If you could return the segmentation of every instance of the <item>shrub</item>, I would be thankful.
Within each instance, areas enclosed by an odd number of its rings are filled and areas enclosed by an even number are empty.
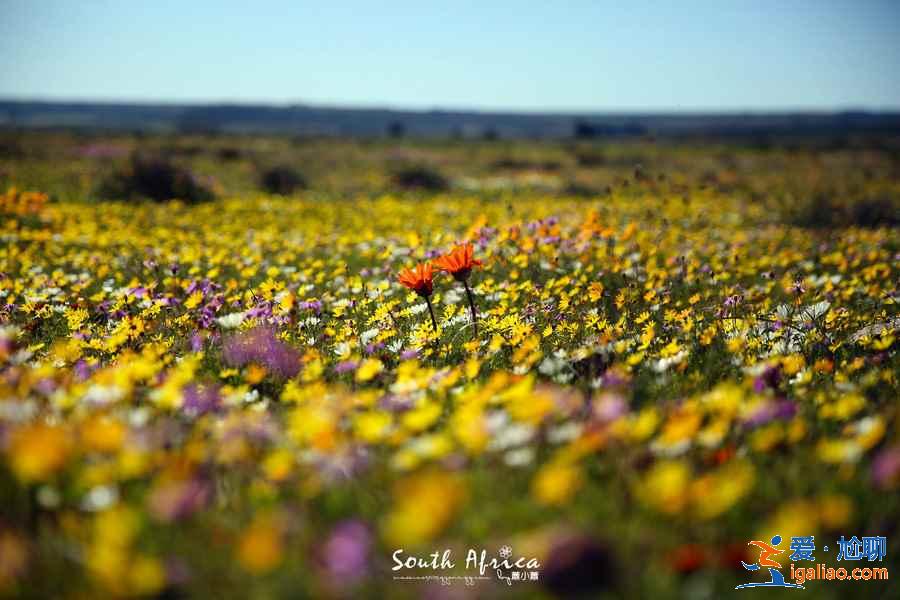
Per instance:
[[[569,180],[562,190],[562,194],[566,196],[583,197],[587,198],[596,197],[603,195],[600,190],[592,186],[576,180]]]
[[[832,194],[815,194],[798,205],[788,207],[785,212],[785,221],[795,226],[809,228],[825,228],[854,226],[875,228],[900,226],[900,201],[886,194],[865,197],[840,203]]]
[[[393,173],[392,180],[393,185],[401,189],[408,190],[421,190],[434,192],[447,190],[449,187],[449,181],[440,173],[431,167],[420,165],[406,167],[399,169]]]
[[[536,161],[519,159],[511,157],[504,157],[492,163],[491,168],[499,170],[522,171],[534,170],[537,171],[557,171],[561,169],[563,165],[558,161],[550,160]]]
[[[164,157],[135,154],[126,165],[113,173],[101,183],[97,191],[98,196],[102,198],[123,200],[144,198],[159,202],[177,199],[190,203],[195,203],[212,200],[215,195],[211,188],[199,179],[189,170],[173,163]]]
[[[223,147],[218,150],[218,156],[220,160],[227,161],[235,161],[240,159],[245,155],[239,148],[231,147]]]
[[[862,227],[879,227],[883,226],[894,227],[900,226],[900,203],[886,195],[882,195],[863,199],[851,205],[849,210],[851,222]]]
[[[575,157],[578,165],[582,167],[597,167],[607,165],[607,159],[601,150],[580,150],[575,152]]]
[[[270,194],[289,195],[300,189],[304,189],[308,188],[306,179],[298,170],[286,165],[279,165],[266,170],[262,174],[260,181],[260,187]]]

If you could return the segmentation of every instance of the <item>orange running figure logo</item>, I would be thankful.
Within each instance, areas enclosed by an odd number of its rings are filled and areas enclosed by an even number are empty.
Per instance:
[[[785,551],[776,547],[781,543],[782,539],[780,535],[774,535],[771,540],[771,544],[758,540],[749,542],[748,545],[755,546],[760,549],[760,555],[758,563],[748,564],[741,561],[742,566],[749,571],[756,571],[763,567],[768,567],[770,575],[770,581],[766,582],[755,582],[738,585],[735,589],[749,588],[754,587],[781,587],[805,589],[804,586],[791,583],[786,583],[783,574],[780,572],[781,564],[771,558]]]

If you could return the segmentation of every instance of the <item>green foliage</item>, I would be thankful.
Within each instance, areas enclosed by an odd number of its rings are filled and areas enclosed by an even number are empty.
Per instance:
[[[100,183],[96,191],[98,198],[113,200],[132,200],[147,199],[158,202],[162,202],[177,199],[190,204],[212,200],[215,195],[210,185],[199,178],[189,170],[176,164],[163,156],[136,154],[131,157],[128,163],[118,168]]]

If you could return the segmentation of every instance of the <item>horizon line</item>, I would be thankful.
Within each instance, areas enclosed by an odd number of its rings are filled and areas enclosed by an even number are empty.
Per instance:
[[[234,107],[298,108],[419,113],[456,113],[497,114],[527,116],[590,116],[597,115],[620,116],[738,116],[801,115],[833,115],[857,113],[884,115],[900,115],[900,105],[893,107],[878,106],[846,105],[827,107],[804,106],[800,105],[772,107],[646,107],[597,109],[593,108],[515,108],[491,107],[401,106],[384,103],[358,103],[333,101],[301,100],[212,99],[182,99],[178,100],[157,98],[130,99],[86,97],[30,97],[11,95],[0,95],[0,102],[42,104],[128,105],[133,106],[189,107],[223,106]]]

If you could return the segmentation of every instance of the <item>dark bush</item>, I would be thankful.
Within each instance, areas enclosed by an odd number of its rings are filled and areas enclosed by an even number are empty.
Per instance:
[[[161,152],[164,156],[181,157],[185,157],[190,158],[199,156],[205,152],[205,147],[193,144],[179,144],[174,144],[166,145],[161,148]]]
[[[235,161],[240,159],[243,157],[243,153],[240,149],[232,147],[224,147],[219,149],[218,153],[218,157],[224,161]]]
[[[841,202],[829,194],[818,194],[796,205],[787,207],[785,220],[792,225],[809,228],[825,228],[854,226],[875,228],[880,227],[900,227],[900,200],[885,194]]]
[[[879,227],[883,226],[894,227],[900,226],[900,202],[891,199],[886,195],[862,199],[850,206],[850,214],[851,222],[862,227]]]
[[[540,161],[524,160],[511,157],[504,157],[491,164],[492,169],[518,171],[534,170],[541,171],[559,171],[562,167],[562,163],[557,161],[549,160]]]
[[[24,158],[26,154],[20,143],[15,140],[0,140],[0,158],[7,159],[17,159]]]
[[[605,155],[599,150],[584,150],[580,151],[575,151],[575,157],[578,165],[582,167],[596,167],[605,165],[607,162]]]
[[[191,203],[195,203],[212,200],[215,195],[211,188],[199,179],[189,170],[174,163],[163,157],[135,154],[126,165],[113,173],[101,183],[97,191],[99,197],[107,199],[121,200],[145,198],[159,202],[176,199]]]
[[[443,175],[434,169],[427,166],[420,165],[401,168],[395,171],[392,176],[392,184],[398,188],[406,190],[443,191],[449,189],[449,182]]]
[[[595,197],[603,195],[597,188],[575,180],[571,180],[562,188],[562,194],[566,196],[582,197],[587,198]]]
[[[306,179],[301,173],[292,167],[285,165],[280,165],[268,169],[263,172],[260,181],[260,187],[270,194],[289,195],[299,190],[308,188]]]

